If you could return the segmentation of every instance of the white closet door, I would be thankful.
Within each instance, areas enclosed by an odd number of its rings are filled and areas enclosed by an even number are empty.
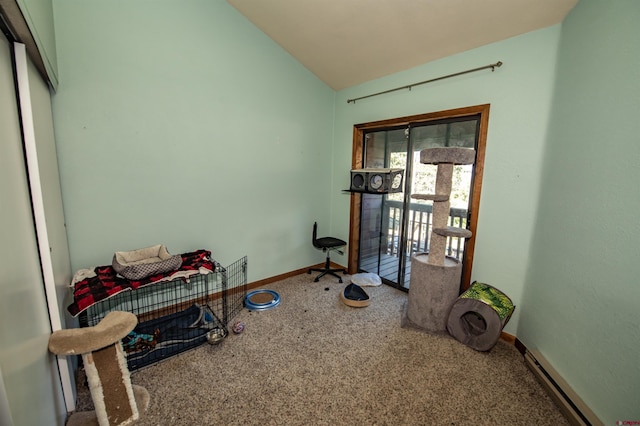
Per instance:
[[[4,36],[0,35],[0,271],[0,373],[0,395],[3,399],[2,405],[9,406],[9,413],[3,413],[0,420],[16,425],[63,425],[66,413],[56,359],[47,349],[51,329],[41,270],[24,159],[15,94],[10,47]]]
[[[68,285],[71,280],[71,269],[64,216],[53,125],[49,88],[27,55],[25,45],[15,42],[15,61],[28,175],[41,263],[52,329],[54,331],[67,328],[65,318],[66,311],[64,307],[71,302],[67,299],[70,294]],[[71,411],[75,409],[74,396],[75,390],[73,376],[72,357],[59,357],[58,361],[67,410]]]

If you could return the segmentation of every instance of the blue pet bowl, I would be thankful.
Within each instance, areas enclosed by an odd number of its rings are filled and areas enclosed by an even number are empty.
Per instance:
[[[280,297],[278,293],[272,290],[258,290],[250,292],[246,295],[245,300],[245,307],[248,309],[257,311],[270,309],[276,307],[280,302]]]

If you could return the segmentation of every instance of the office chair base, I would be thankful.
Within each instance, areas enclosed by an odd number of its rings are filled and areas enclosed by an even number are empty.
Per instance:
[[[334,268],[330,268],[330,261],[328,258],[326,262],[324,268],[309,268],[307,273],[310,274],[313,272],[321,272],[318,276],[314,278],[314,282],[318,282],[322,277],[326,275],[330,275],[338,278],[338,282],[343,283],[342,278],[336,273],[341,271],[344,275],[347,273],[346,269]]]
[[[334,272],[340,272],[347,273],[342,269],[337,269],[327,270],[316,268],[313,268],[309,269],[308,274],[311,274],[312,270],[314,272],[321,272],[318,276],[314,278],[314,282],[319,282],[320,278],[321,278],[326,275],[331,275],[337,278],[339,283],[343,283],[343,281],[341,277]]]

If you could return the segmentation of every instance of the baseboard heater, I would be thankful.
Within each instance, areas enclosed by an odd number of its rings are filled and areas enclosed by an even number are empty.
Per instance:
[[[603,424],[593,412],[582,400],[569,385],[539,352],[526,349],[524,356],[525,363],[548,392],[571,424],[583,426],[603,426]]]

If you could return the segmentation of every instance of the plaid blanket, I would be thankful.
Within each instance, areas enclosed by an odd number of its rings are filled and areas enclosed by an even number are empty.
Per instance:
[[[154,283],[171,280],[175,277],[184,277],[190,274],[196,274],[203,268],[211,272],[215,272],[215,264],[212,260],[210,251],[204,250],[197,250],[193,252],[181,254],[182,264],[179,269],[172,271],[147,277],[137,281],[129,280],[118,275],[111,265],[99,266],[94,269],[95,276],[87,278],[75,283],[73,291],[74,301],[68,308],[69,313],[75,317],[99,301],[109,298],[121,292],[134,290]]]

